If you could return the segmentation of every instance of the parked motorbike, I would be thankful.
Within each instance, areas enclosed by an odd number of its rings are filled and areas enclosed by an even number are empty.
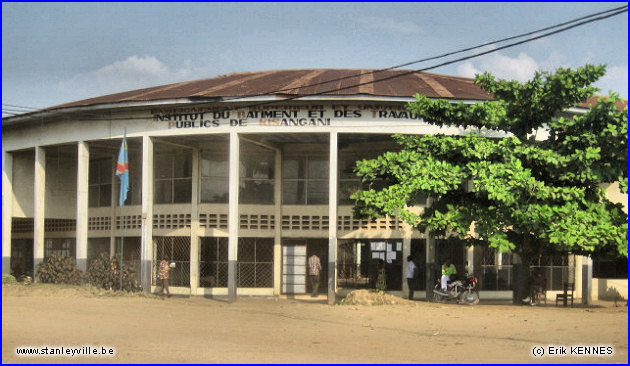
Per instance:
[[[474,305],[479,303],[479,296],[477,286],[477,279],[471,274],[467,274],[465,278],[466,279],[453,281],[447,285],[447,291],[441,290],[441,285],[440,280],[437,280],[433,291],[435,302],[442,303],[448,301],[456,300],[458,304]]]

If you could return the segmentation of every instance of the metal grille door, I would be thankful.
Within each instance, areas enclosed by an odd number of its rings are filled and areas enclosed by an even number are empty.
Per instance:
[[[164,254],[168,255],[171,261],[176,262],[176,267],[170,270],[169,281],[171,286],[190,287],[190,237],[154,237],[154,263],[153,267],[154,273],[153,278],[153,282],[155,285],[155,273],[157,273],[157,268]]]
[[[239,238],[238,245],[238,254],[237,283],[237,287],[262,288],[269,288],[273,287],[273,239],[269,238]]]
[[[227,287],[228,273],[228,238],[224,237],[205,237],[201,239],[201,252],[199,268],[200,277],[199,282],[200,287]]]

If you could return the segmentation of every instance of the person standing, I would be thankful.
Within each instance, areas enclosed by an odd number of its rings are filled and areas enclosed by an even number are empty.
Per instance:
[[[170,294],[168,281],[169,277],[169,272],[171,268],[168,255],[165,254],[159,264],[158,278],[161,282],[162,288],[158,294],[162,295],[166,289],[167,298],[173,296]]]
[[[315,254],[309,257],[308,262],[309,277],[312,289],[311,297],[318,297],[319,287],[321,268],[322,269],[319,257]]]
[[[406,270],[406,277],[409,290],[409,300],[413,300],[414,291],[415,279],[417,276],[417,267],[413,261],[411,256],[408,256],[407,259],[408,262]]]

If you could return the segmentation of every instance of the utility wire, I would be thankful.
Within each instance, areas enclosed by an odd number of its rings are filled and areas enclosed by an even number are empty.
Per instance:
[[[30,107],[17,105],[2,103],[2,113],[3,115],[7,114],[12,116],[24,113],[32,112],[38,110],[39,108],[34,107]]]
[[[23,106],[10,104],[2,103],[2,106],[12,107],[20,109],[35,110],[39,109],[41,108],[33,107]]]
[[[211,106],[215,104],[236,100],[271,94],[330,83],[335,81],[339,81],[363,75],[373,74],[413,64],[441,58],[490,45],[524,37],[530,35],[539,33],[545,30],[554,29],[571,23],[571,25],[516,42],[505,45],[489,50],[475,54],[440,63],[436,65],[414,70],[407,71],[396,75],[337,88],[330,89],[315,93],[287,97],[280,100],[267,101],[263,102],[235,107],[227,107],[219,111],[227,111],[255,107],[265,105],[281,103],[301,98],[322,95],[398,78],[412,74],[437,68],[459,62],[475,58],[553,35],[584,25],[609,18],[624,13],[628,11],[628,5],[596,13],[533,31],[472,47],[402,64],[383,69],[376,70],[366,73],[353,75],[317,83],[299,86],[292,88],[280,89],[262,94],[253,95],[229,98],[223,98],[222,100],[208,104],[205,102],[193,103]],[[130,117],[126,118],[95,118],[87,120],[115,120],[146,119],[142,117]]]
[[[516,39],[557,28],[573,23],[609,13],[616,12],[610,16],[620,14],[617,12],[623,10],[628,11],[628,5],[623,6],[576,18],[568,21],[543,28],[509,37],[454,51],[449,52],[439,55],[399,64],[390,67],[333,79],[315,83],[288,88],[273,90],[263,93],[253,95],[245,96],[223,98],[221,101],[211,103],[211,105],[217,103],[273,94],[277,94],[295,90],[302,88],[307,88],[363,76],[375,74],[415,64],[438,59],[473,50]],[[599,20],[604,18],[596,18]]]
[[[323,91],[306,95],[291,96],[280,100],[268,101],[246,106],[232,107],[224,109],[224,111],[247,108],[255,107],[259,106],[284,102],[305,97],[317,96],[344,90],[398,78],[412,74],[429,70],[474,58],[526,43],[553,35],[593,22],[605,19],[624,13],[628,11],[628,6],[624,6],[619,10],[612,13],[583,21],[575,24],[533,37],[527,39],[512,43],[490,50],[444,62],[436,65],[409,71],[379,79]]]

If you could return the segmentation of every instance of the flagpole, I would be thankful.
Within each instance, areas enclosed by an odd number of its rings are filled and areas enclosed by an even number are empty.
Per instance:
[[[127,197],[127,192],[129,188],[128,154],[128,151],[126,137],[126,128],[124,128],[124,135],[119,154],[116,173],[121,178],[119,201],[121,216],[121,234],[120,249],[119,272],[119,280],[120,290],[123,291],[123,269],[124,243],[126,220],[124,209],[124,204]]]
[[[121,232],[120,258],[119,272],[120,280],[120,289],[122,292],[123,288],[123,256],[124,248],[125,226],[125,222],[124,205],[125,204],[121,205],[121,215],[122,219]]]

